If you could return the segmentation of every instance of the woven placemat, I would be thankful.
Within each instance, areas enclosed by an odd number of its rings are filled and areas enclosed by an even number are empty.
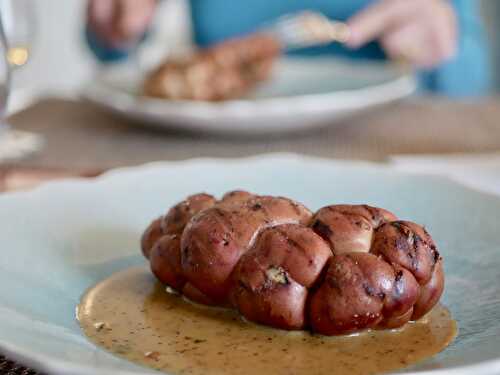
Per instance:
[[[402,102],[342,120],[334,126],[296,134],[277,134],[261,137],[234,137],[172,131],[160,131],[147,128],[139,121],[133,122],[110,114],[87,103],[66,101],[58,99],[45,99],[8,119],[14,128],[37,133],[43,136],[46,142],[46,147],[33,157],[23,161],[23,165],[31,167],[54,168],[85,170],[97,168],[110,168],[134,165],[160,160],[181,160],[197,157],[212,157],[233,158],[272,152],[292,152],[314,156],[382,161],[395,154],[428,154],[488,152],[500,150],[500,97],[473,102],[459,102],[436,98],[421,99]]]
[[[33,369],[28,368],[10,360],[1,354],[0,355],[0,375],[46,375],[41,373],[40,373]]]

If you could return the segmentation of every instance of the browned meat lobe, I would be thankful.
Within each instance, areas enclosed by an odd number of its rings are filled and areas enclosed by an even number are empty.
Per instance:
[[[234,285],[231,290],[231,302],[240,312],[243,316],[249,320],[286,329],[298,329],[303,328],[305,321],[305,307],[307,291],[317,279],[326,262],[331,257],[331,252],[324,240],[307,227],[297,224],[286,224],[266,229],[261,233],[253,247],[242,256],[234,271],[233,278]]]
[[[207,194],[193,195],[175,206],[163,217],[156,219],[146,230],[141,241],[142,251],[150,260],[151,270],[161,282],[179,291],[190,300],[207,305],[220,305],[236,308],[248,320],[284,329],[300,329],[309,328],[318,333],[328,335],[345,334],[368,328],[395,328],[426,315],[439,300],[444,288],[444,276],[441,257],[431,237],[423,227],[409,221],[399,221],[390,211],[365,205],[335,205],[322,208],[313,216],[306,207],[287,198],[255,195],[244,191],[228,192],[219,202]]]
[[[188,221],[198,213],[214,205],[216,201],[214,197],[207,194],[202,193],[190,196],[183,201],[172,207],[165,216],[154,221],[146,231],[143,236],[142,242],[143,252],[150,260],[150,264],[152,272],[162,282],[181,292],[186,282],[182,272],[181,264],[180,243],[180,237]]]
[[[256,196],[248,192],[240,190],[236,190],[226,193],[218,203],[218,206],[229,207],[233,206],[233,204],[236,208],[252,198]]]
[[[397,219],[394,215],[388,211],[382,209],[364,205],[360,206],[346,205],[332,205],[320,209],[314,216],[312,222],[312,228],[327,241],[329,242],[334,253],[338,254],[350,252],[368,252],[371,246],[373,233],[374,228],[387,221]]]
[[[377,229],[372,247],[371,252],[378,255],[382,255],[388,262],[400,265],[410,271],[421,285],[426,283],[431,277],[438,254],[434,243],[430,236],[425,232],[423,228],[413,223],[405,221],[395,221],[384,224]]]
[[[216,201],[214,197],[204,193],[194,195],[190,196],[178,204],[172,207],[164,217],[161,224],[163,233],[166,234],[182,234],[183,231],[189,220],[198,213],[214,205]]]
[[[318,332],[329,335],[336,334],[343,334],[377,326],[392,328],[404,325],[411,317],[414,305],[418,296],[418,284],[411,274],[406,270],[393,267],[380,258],[368,253],[351,253],[334,256],[327,271],[325,279],[319,288],[311,297],[310,313],[312,329]]]
[[[444,288],[444,274],[442,266],[442,261],[443,260],[439,259],[436,264],[431,278],[428,282],[420,287],[420,293],[417,302],[415,303],[414,310],[412,317],[413,320],[417,320],[423,316],[431,310],[439,300],[443,292]]]
[[[385,291],[391,287],[383,284],[384,279],[374,284],[365,275],[365,267],[370,264],[382,267],[386,273],[392,272],[389,265],[370,254],[362,253],[339,254],[333,257],[328,267],[325,279],[317,291],[312,294],[310,306],[310,317],[312,329],[317,332],[328,335],[342,334],[356,331],[360,329],[375,327],[383,318],[382,311]]]
[[[161,217],[153,221],[148,227],[143,234],[141,238],[141,246],[142,252],[145,258],[149,260],[151,251],[156,242],[164,235],[161,228],[161,221],[164,219]]]
[[[170,286],[177,291],[181,291],[186,281],[182,273],[180,254],[180,235],[165,235],[158,240],[151,251],[150,259],[151,271],[157,278],[161,282]]]
[[[383,309],[384,318],[382,325],[393,328],[401,326],[410,320],[412,314],[408,312],[413,309],[413,305],[416,303],[419,293],[419,284],[411,273],[407,270],[397,265],[392,265],[393,271],[393,285],[391,291],[386,296],[384,303],[384,311]]]
[[[230,276],[235,266],[241,257],[253,243],[258,233],[264,228],[284,223],[308,223],[311,213],[304,207],[286,198],[263,196],[258,196],[244,201],[240,204],[220,205],[204,211],[188,224],[181,239],[182,255],[182,265],[184,274],[189,281],[201,291],[214,300],[222,302],[227,299],[231,284]]]

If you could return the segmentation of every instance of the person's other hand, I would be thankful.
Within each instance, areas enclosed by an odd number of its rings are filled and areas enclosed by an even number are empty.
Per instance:
[[[156,0],[89,0],[87,10],[87,21],[89,29],[104,43],[110,47],[115,48],[123,48],[135,44],[145,33],[152,19],[156,4]]]
[[[380,0],[353,16],[348,22],[351,32],[347,45],[352,48],[357,48],[371,41],[378,39],[389,57],[398,60],[403,59],[418,67],[425,68],[431,68],[451,58],[455,53],[457,46],[457,24],[456,15],[448,0]]]

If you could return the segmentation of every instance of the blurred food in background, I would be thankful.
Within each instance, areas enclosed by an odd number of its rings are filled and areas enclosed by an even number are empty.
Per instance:
[[[169,99],[174,99],[215,101],[238,98],[255,88],[258,83],[267,80],[271,74],[274,61],[278,56],[291,50],[295,50],[337,42],[344,43],[349,40],[350,28],[344,23],[329,19],[319,12],[304,11],[285,15],[264,26],[262,30],[245,36],[225,40],[210,47],[200,49],[181,59],[168,58],[146,78],[144,89],[145,95]]]
[[[194,53],[187,57],[178,59],[168,59],[148,75],[144,84],[144,93],[149,96],[178,100],[198,100],[215,101],[238,98],[250,91],[260,82],[264,81],[270,76],[274,60],[280,53],[280,44],[272,37],[265,34],[255,34],[245,37],[232,39]]]
[[[99,56],[98,62],[112,62],[128,57],[130,52],[137,52],[141,65],[149,69],[160,62],[166,55],[194,44],[204,48],[228,38],[255,31],[255,26],[291,11],[309,8],[319,11],[337,20],[345,20],[374,1],[347,1],[321,0],[312,2],[288,1],[243,0],[232,2],[221,0],[190,1],[186,0],[158,1],[146,37],[140,44],[139,49],[128,46],[127,53],[115,56],[118,60],[110,59],[110,53],[105,60]],[[30,0],[37,19],[36,37],[29,57],[32,62],[16,72],[13,84],[15,91],[75,91],[94,77],[96,70],[101,69],[93,54],[87,47],[82,36],[88,21],[86,11],[88,0],[46,0],[40,1]],[[458,23],[459,35],[457,56],[439,70],[444,74],[437,74],[433,71],[421,73],[422,88],[445,95],[468,96],[487,94],[490,86],[497,92],[500,88],[500,44],[498,40],[500,33],[500,2],[488,0],[450,0],[451,5],[459,11]],[[359,49],[349,50],[338,43],[301,52],[305,56],[321,53],[352,58],[383,58],[384,53],[377,43],[371,43]],[[135,2],[142,5],[146,1]],[[104,3],[109,0],[99,0]]]
[[[261,0],[229,2],[222,0],[188,1],[194,44],[199,48],[211,47],[221,42],[255,32],[264,25],[284,15],[307,10],[318,12],[329,18],[347,23],[351,32],[344,45],[336,43],[308,48],[295,52],[304,56],[327,55],[355,59],[403,60],[416,69],[422,91],[452,96],[467,96],[487,94],[491,79],[484,33],[476,2],[457,0],[424,0],[408,2],[399,0],[370,0],[349,3],[331,0],[321,0],[314,3],[303,1],[290,2]],[[129,0],[89,0],[87,38],[91,48],[99,59],[107,62],[128,58],[154,30],[151,26],[154,22],[152,15],[157,12],[158,3],[154,1],[136,2]],[[468,76],[467,82],[462,78]]]

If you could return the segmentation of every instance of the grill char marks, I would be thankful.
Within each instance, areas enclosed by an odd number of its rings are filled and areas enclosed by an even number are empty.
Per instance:
[[[389,222],[397,220],[397,218],[394,214],[387,210],[380,208],[367,205],[363,204],[365,205],[358,206],[364,208],[364,213],[360,213],[370,220],[374,228],[378,228],[382,223]]]
[[[231,302],[246,319],[259,323],[286,329],[301,329],[305,326],[306,304],[308,290],[317,279],[327,261],[332,255],[329,247],[324,240],[308,227],[298,224],[285,224],[263,230],[252,248],[243,255],[235,269],[232,277],[234,285],[231,291]]]
[[[333,230],[319,219],[315,219],[312,225],[312,229],[325,240],[328,241],[331,236],[333,236]]]
[[[207,194],[194,195],[175,206],[164,216],[154,221],[143,235],[141,244],[144,255],[150,258],[151,269],[159,280],[199,303],[235,307],[248,320],[285,329],[300,329],[309,328],[318,333],[329,335],[344,334],[372,327],[393,328],[402,326],[410,319],[417,319],[425,315],[438,301],[444,289],[444,277],[441,257],[430,235],[423,227],[409,221],[400,221],[389,211],[365,205],[335,205],[322,208],[313,216],[307,208],[298,203],[283,197],[259,196],[243,191],[228,192],[219,202]]]
[[[392,264],[394,279],[390,293],[387,294],[385,299],[383,312],[384,318],[380,325],[387,328],[394,328],[402,326],[411,318],[413,311],[413,307],[417,300],[420,292],[419,284],[411,273],[407,270],[397,265]]]
[[[421,285],[429,281],[433,273],[435,261],[435,245],[430,236],[423,231],[423,228],[413,223],[405,221],[395,221],[381,225],[376,231],[371,251],[372,253],[383,256],[388,262],[397,264],[410,271]]]
[[[189,224],[183,234],[181,245],[183,250],[182,262],[184,275],[191,283],[213,300],[223,302],[227,299],[231,286],[230,275],[242,255],[252,246],[260,232],[267,227],[287,223],[296,223],[307,224],[312,214],[306,208],[287,199],[268,196],[247,196],[238,201],[226,202],[204,211],[198,215],[197,219]],[[223,238],[231,238],[231,240],[222,247],[221,243]],[[214,216],[218,216],[221,220],[214,220]]]
[[[366,328],[375,327],[383,318],[382,314],[383,302],[377,295],[383,291],[379,285],[371,283],[365,276],[363,268],[369,263],[380,263],[381,267],[390,268],[390,266],[380,261],[374,255],[363,253],[352,253],[335,255],[327,270],[325,280],[311,298],[310,307],[310,315],[312,329],[317,332],[328,335],[344,334]]]
[[[382,259],[372,254],[366,253],[348,253],[334,256],[328,268],[325,281],[312,296],[310,308],[311,323],[313,330],[328,335],[349,333],[362,329],[374,327],[378,325],[394,327],[398,324],[405,324],[411,316],[412,312],[410,312],[418,297],[418,285],[412,275],[407,270],[399,270],[395,271],[393,267]]]
[[[385,210],[365,205],[361,206],[345,205],[332,205],[320,209],[314,216],[312,222],[312,228],[327,241],[329,242],[335,254],[354,252],[369,252],[372,242],[373,230],[386,220],[396,218],[393,214]]]
[[[399,267],[402,272],[409,273],[415,278],[418,284],[419,295],[414,307],[411,319],[418,319],[430,311],[440,298],[444,289],[444,276],[442,268],[442,261],[436,246],[433,240],[427,231],[422,227],[414,223],[406,221],[397,221],[384,224],[377,229],[371,251],[375,254],[382,256],[385,260],[393,264],[395,268]]]

